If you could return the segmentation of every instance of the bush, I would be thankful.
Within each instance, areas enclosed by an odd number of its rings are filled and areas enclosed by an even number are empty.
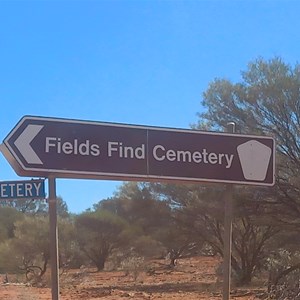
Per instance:
[[[293,252],[293,253],[285,249],[281,249],[275,253],[267,260],[267,264],[269,273],[268,286],[268,293],[270,299],[283,300],[295,300],[300,299],[300,251]]]
[[[132,256],[127,258],[121,262],[121,269],[124,270],[126,275],[131,275],[133,278],[135,282],[141,272],[145,271],[145,261],[143,257],[137,256]]]

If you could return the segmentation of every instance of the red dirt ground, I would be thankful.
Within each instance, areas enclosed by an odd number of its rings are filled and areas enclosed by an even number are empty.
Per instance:
[[[217,258],[209,257],[195,257],[180,260],[178,265],[173,269],[168,268],[167,262],[163,260],[152,262],[151,272],[139,272],[137,279],[135,281],[130,274],[126,276],[124,272],[120,271],[107,271],[95,273],[88,270],[74,270],[60,276],[60,300],[94,300],[98,299],[117,300],[131,299],[140,300],[152,299],[191,300],[216,300],[222,299],[222,287],[220,283],[217,283],[217,278],[215,274],[215,268],[218,262]],[[41,288],[26,286],[22,284],[10,283],[0,285],[0,300],[52,300],[51,288]],[[242,300],[249,300],[260,299],[255,296],[260,290],[253,287],[237,289],[232,288],[231,295],[231,299]]]

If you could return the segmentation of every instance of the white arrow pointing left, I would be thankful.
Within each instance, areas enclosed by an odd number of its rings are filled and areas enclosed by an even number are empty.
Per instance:
[[[32,141],[34,139],[44,126],[45,125],[35,125],[29,124],[24,130],[16,140],[14,143],[17,148],[26,161],[30,164],[43,164],[42,162],[36,153],[33,149],[30,144]]]

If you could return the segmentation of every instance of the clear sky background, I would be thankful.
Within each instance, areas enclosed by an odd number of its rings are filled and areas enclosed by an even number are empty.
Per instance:
[[[236,82],[241,80],[241,71],[246,70],[248,63],[259,57],[269,59],[278,56],[291,65],[298,63],[300,55],[300,1],[285,0],[261,1],[250,0],[166,1],[95,1],[42,1],[6,1],[0,0],[0,142],[12,130],[22,116],[31,115],[169,127],[186,128],[197,121],[197,113],[202,110],[201,104],[202,94],[208,87],[209,83],[219,76]],[[57,192],[66,202],[71,212],[80,213],[100,200],[111,196],[122,183],[117,181],[80,180],[75,179],[57,179]],[[2,155],[0,159],[0,181],[30,179],[18,177]]]

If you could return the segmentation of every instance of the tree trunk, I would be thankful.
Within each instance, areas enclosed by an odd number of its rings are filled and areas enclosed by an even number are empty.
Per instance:
[[[105,265],[105,261],[106,261],[105,257],[101,257],[101,258],[99,257],[97,261],[95,263],[97,268],[97,272],[103,271]]]
[[[176,257],[171,257],[170,260],[170,265],[171,267],[175,267],[176,265]]]

